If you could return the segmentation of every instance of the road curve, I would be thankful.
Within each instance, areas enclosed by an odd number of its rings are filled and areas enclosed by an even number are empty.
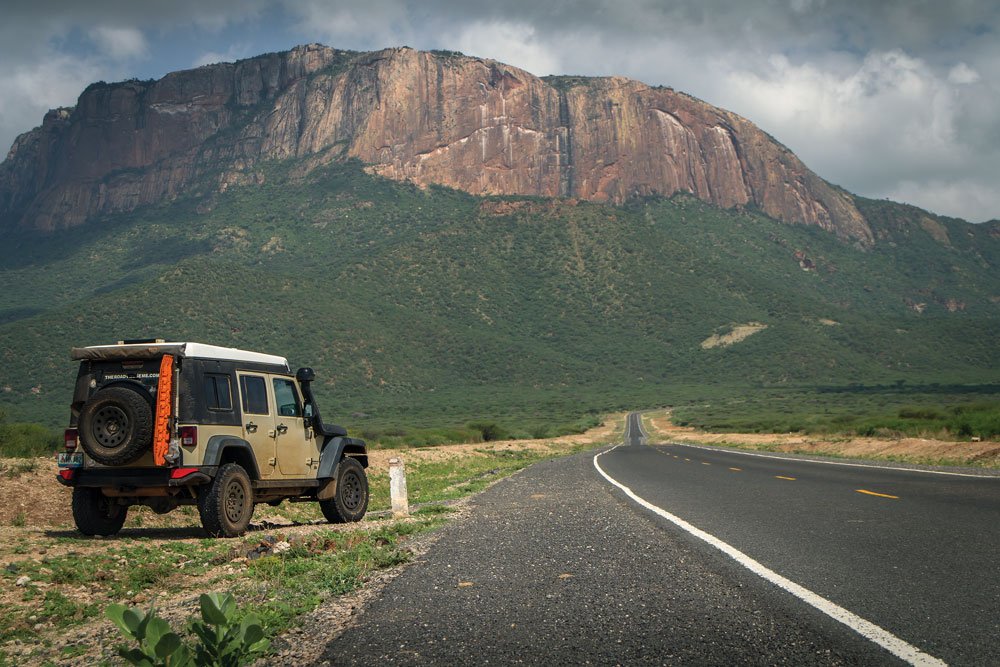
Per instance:
[[[1000,478],[813,462],[772,455],[763,456],[688,445],[654,445],[645,447],[620,447],[601,456],[598,465],[614,480],[644,500],[742,552],[770,570],[883,629],[924,653],[952,664],[1000,664]]]
[[[592,452],[534,465],[471,499],[469,512],[446,526],[431,551],[396,578],[356,619],[353,627],[329,643],[318,664],[353,665],[381,664],[466,665],[510,664],[549,665],[730,665],[734,664],[855,665],[904,664],[891,654],[754,575],[658,517],[640,509],[596,472]],[[651,448],[639,446],[615,449],[654,453]]]

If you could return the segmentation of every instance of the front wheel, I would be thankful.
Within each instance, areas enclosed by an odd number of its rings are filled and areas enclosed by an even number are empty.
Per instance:
[[[198,508],[203,527],[211,537],[235,537],[243,534],[248,528],[254,509],[253,492],[249,477],[243,467],[235,463],[226,463],[219,468],[216,476],[210,485],[199,493]]]
[[[338,464],[335,474],[336,478],[336,489],[333,498],[319,501],[320,508],[325,518],[332,523],[358,522],[362,519],[366,511],[369,499],[369,490],[368,481],[364,469],[358,461],[352,458],[346,457]]]
[[[120,531],[127,517],[127,506],[116,503],[114,499],[104,495],[99,488],[77,487],[73,489],[72,502],[72,508],[74,520],[79,531],[85,535],[90,536],[96,535],[107,536],[114,535]]]

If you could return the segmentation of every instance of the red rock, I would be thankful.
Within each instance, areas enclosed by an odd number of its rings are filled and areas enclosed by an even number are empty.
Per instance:
[[[92,85],[82,94],[76,107],[47,113],[42,126],[18,138],[0,169],[0,214],[3,224],[50,230],[78,225],[95,215],[125,211],[174,198],[200,176],[222,171],[216,187],[251,186],[261,180],[254,166],[269,159],[300,158],[305,171],[332,160],[358,158],[383,177],[452,187],[476,194],[532,195],[620,203],[631,197],[686,192],[724,208],[753,205],[777,220],[819,226],[845,239],[871,246],[873,234],[848,194],[824,182],[781,145],[745,119],[680,93],[622,78],[559,77],[546,80],[495,61],[399,48],[358,55],[310,44],[287,52],[170,74],[158,81]]]

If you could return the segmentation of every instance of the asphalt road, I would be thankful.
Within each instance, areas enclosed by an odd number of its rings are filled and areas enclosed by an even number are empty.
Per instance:
[[[838,465],[680,445],[622,446],[598,458],[600,468],[639,497],[727,543],[773,571],[882,628],[928,654],[952,664],[1000,665],[1000,478],[964,476],[870,466]]]
[[[321,662],[336,664],[601,664],[763,664],[905,664],[891,652],[742,566],[737,561],[636,502],[599,473],[592,453],[535,465],[474,498],[470,513],[447,526],[431,550],[393,582],[359,615],[356,625],[328,645]],[[980,479],[780,460],[678,446],[643,445],[641,422],[629,420],[625,445],[600,455],[598,465],[638,495],[722,539],[773,570],[922,651],[916,658],[974,665],[1000,664],[1000,643],[997,563],[1000,479]]]

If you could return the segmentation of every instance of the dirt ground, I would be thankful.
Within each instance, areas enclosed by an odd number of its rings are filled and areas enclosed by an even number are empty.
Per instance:
[[[773,434],[705,433],[692,428],[673,425],[668,412],[652,414],[646,422],[654,428],[653,436],[680,442],[703,444],[731,445],[778,452],[823,454],[852,458],[867,458],[922,463],[1000,468],[1000,441],[966,442],[946,441],[918,438],[823,437],[798,434]]]
[[[73,524],[70,507],[71,490],[55,482],[58,470],[53,458],[0,459],[0,527],[72,528]],[[487,451],[555,451],[572,444],[588,444],[607,440],[616,427],[620,428],[620,417],[608,419],[606,424],[582,434],[544,440],[522,440],[435,446],[401,450],[379,449],[369,451],[369,475],[387,474],[389,459],[400,456],[406,463],[436,462],[478,455]],[[150,512],[142,525],[152,527],[173,527],[191,524],[192,519],[174,513],[158,516]],[[268,506],[259,506],[255,514],[255,521],[268,517]]]
[[[57,468],[53,459],[0,459],[0,569],[26,559],[44,564],[47,559],[73,552],[74,557],[86,558],[88,554],[105,552],[113,543],[113,538],[67,539],[80,537],[74,528],[71,510],[71,490],[56,482]],[[482,456],[491,451],[534,451],[557,454],[580,445],[611,441],[623,422],[617,414],[600,427],[583,434],[545,440],[503,441],[394,450],[371,450],[369,476],[387,476],[389,458],[400,457],[408,464]],[[300,620],[299,629],[275,640],[280,664],[295,664],[316,658],[323,642],[313,646],[308,640],[328,638],[330,631],[349,623],[355,611],[398,571],[401,566],[374,574],[360,591],[328,601]],[[133,508],[121,536],[139,538],[147,545],[188,543],[197,544],[206,539],[195,510],[186,507],[160,516],[145,508]],[[59,633],[37,627],[43,638],[52,645],[45,651],[50,657],[65,647],[79,647],[80,655],[60,660],[59,664],[88,665],[109,655],[110,646],[121,641],[116,631],[102,618]],[[282,509],[257,505],[250,533],[279,534],[283,540],[307,539],[316,530],[355,530],[359,525],[332,526],[322,521],[293,521],[282,515]],[[196,613],[196,599],[189,594],[172,595],[159,591],[156,606],[168,620],[182,619]],[[14,640],[0,645],[0,651],[17,664],[35,662],[39,657],[30,644]],[[100,593],[87,586],[59,586],[59,592],[77,603],[95,602]],[[15,609],[24,604],[21,588],[12,585],[0,587],[0,609]],[[416,557],[434,540],[434,532],[407,542],[407,549]],[[371,513],[359,527],[374,530],[392,520]],[[198,578],[208,581],[237,565],[222,563]],[[139,606],[150,603],[144,594],[138,594],[125,602]],[[325,631],[310,633],[301,630],[315,626]],[[186,579],[187,590],[197,583]],[[34,583],[40,588],[49,586],[41,582]]]

